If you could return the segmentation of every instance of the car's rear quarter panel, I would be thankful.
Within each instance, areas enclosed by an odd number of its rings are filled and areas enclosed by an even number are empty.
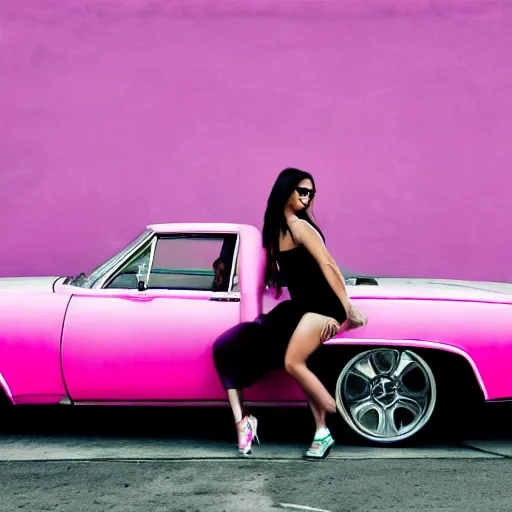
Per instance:
[[[0,372],[5,390],[15,403],[58,403],[66,393],[62,378],[60,360],[60,346],[63,321],[69,299],[69,295],[28,291],[0,290]]]
[[[460,354],[472,365],[476,377],[480,382],[484,396],[488,400],[503,399],[512,397],[512,305],[507,303],[474,302],[457,300],[377,299],[354,297],[353,302],[367,314],[369,320],[365,327],[347,331],[327,343],[332,345],[357,344],[364,346],[379,345],[402,345],[421,348],[445,350]]]

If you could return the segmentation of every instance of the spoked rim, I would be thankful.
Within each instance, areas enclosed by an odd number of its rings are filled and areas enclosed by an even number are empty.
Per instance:
[[[350,427],[361,436],[374,442],[389,443],[400,441],[412,436],[424,427],[432,415],[436,402],[436,388],[435,379],[431,369],[424,359],[409,350],[389,348],[380,348],[366,351],[355,356],[345,366],[338,378],[335,392],[337,407],[340,413]]]

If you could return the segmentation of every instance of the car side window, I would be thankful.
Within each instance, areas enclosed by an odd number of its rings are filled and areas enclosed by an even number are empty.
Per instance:
[[[162,235],[158,237],[152,246],[133,258],[121,270],[107,287],[112,288],[125,288],[136,289],[140,280],[144,280],[147,289],[185,290],[208,291],[229,291],[237,238],[237,234],[211,235],[179,234],[181,235]]]

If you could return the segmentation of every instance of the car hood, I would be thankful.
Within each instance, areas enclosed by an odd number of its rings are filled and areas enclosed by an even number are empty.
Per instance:
[[[64,281],[67,277],[57,276],[45,276],[43,277],[18,277],[0,278],[0,290],[40,291],[43,292],[54,291],[56,285]]]
[[[512,283],[460,280],[417,278],[395,278],[386,277],[382,278],[363,278],[356,283],[350,278],[346,284],[356,284],[356,286],[351,286],[350,295],[354,297],[375,297],[421,299],[462,300],[507,303],[512,303]]]

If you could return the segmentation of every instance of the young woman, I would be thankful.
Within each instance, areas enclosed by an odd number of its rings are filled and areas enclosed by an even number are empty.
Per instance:
[[[280,296],[282,286],[287,285],[291,300],[281,302],[265,316],[253,323],[240,324],[222,335],[214,344],[214,356],[219,374],[226,388],[237,426],[240,454],[248,455],[257,427],[257,420],[248,414],[242,417],[241,388],[249,386],[271,369],[282,367],[297,381],[309,399],[316,426],[313,442],[305,454],[306,458],[325,458],[335,442],[326,426],[326,413],[336,413],[335,400],[306,365],[307,358],[324,342],[343,330],[365,325],[367,319],[351,303],[346,291],[344,278],[325,245],[324,236],[312,218],[311,212],[316,190],[314,179],[309,173],[289,167],[280,173],[270,193],[264,218],[263,242],[267,255],[267,283],[276,289],[276,297]]]

